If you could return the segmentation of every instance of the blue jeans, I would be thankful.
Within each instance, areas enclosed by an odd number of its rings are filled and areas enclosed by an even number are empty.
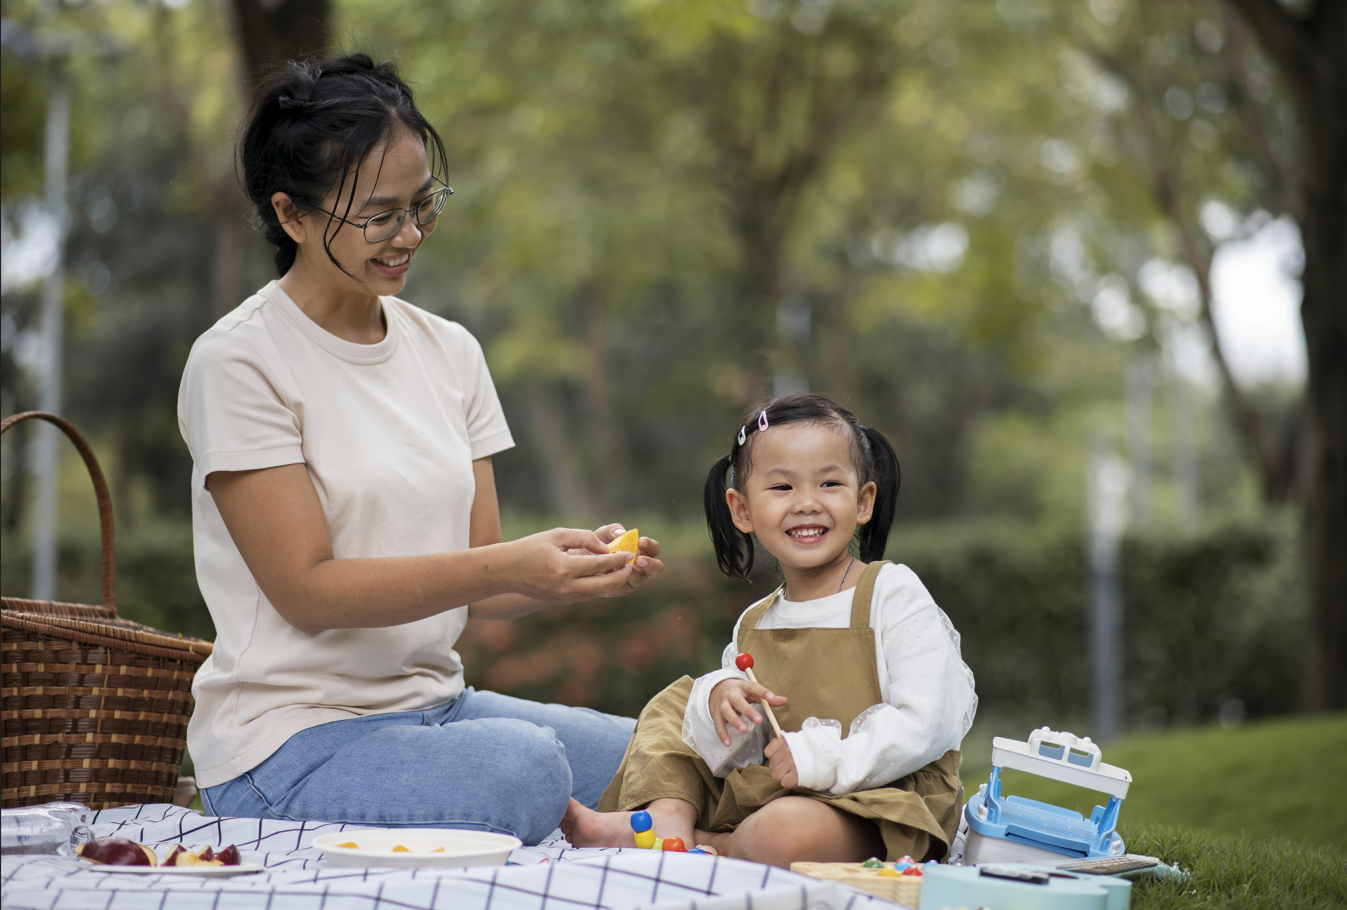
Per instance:
[[[371,715],[319,725],[292,736],[278,751],[240,777],[202,791],[203,809],[215,816],[310,820],[382,826],[449,827],[508,833],[534,845],[556,829],[571,796],[593,809],[619,766],[636,720],[554,704],[541,704],[468,687],[457,699],[427,711]]]

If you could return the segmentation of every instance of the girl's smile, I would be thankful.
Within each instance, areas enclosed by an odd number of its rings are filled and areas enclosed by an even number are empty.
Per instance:
[[[745,533],[755,534],[761,546],[779,560],[792,600],[806,600],[833,593],[852,561],[849,548],[858,525],[870,521],[876,492],[875,483],[860,484],[851,439],[846,429],[834,424],[794,423],[772,428],[754,437],[749,475],[725,494],[735,526]]]

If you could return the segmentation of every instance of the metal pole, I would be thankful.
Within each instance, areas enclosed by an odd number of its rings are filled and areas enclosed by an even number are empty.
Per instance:
[[[68,157],[69,109],[69,82],[66,55],[53,53],[49,55],[49,89],[45,144],[45,167],[47,208],[58,224],[53,267],[44,289],[42,304],[41,333],[42,344],[40,410],[61,413],[63,356],[63,260],[68,221],[66,193]],[[56,529],[59,470],[59,431],[52,425],[39,421],[34,462],[37,472],[37,484],[31,597],[35,600],[54,600],[57,556]]]
[[[1090,596],[1090,651],[1092,656],[1095,705],[1095,741],[1110,742],[1121,732],[1122,701],[1121,640],[1121,605],[1118,574],[1120,542],[1127,520],[1127,496],[1129,481],[1127,465],[1097,436],[1091,443],[1088,469],[1089,551],[1091,575]]]
[[[1137,525],[1144,526],[1150,522],[1152,507],[1152,408],[1154,377],[1153,355],[1147,351],[1133,356],[1128,368],[1127,389],[1128,445],[1132,474],[1131,518]]]

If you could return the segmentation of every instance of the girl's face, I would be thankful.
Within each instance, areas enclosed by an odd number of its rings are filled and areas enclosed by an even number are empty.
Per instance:
[[[861,486],[855,467],[851,440],[843,428],[835,424],[794,423],[772,428],[755,436],[752,451],[752,469],[746,481],[726,493],[734,524],[743,532],[755,534],[763,547],[788,571],[826,569],[850,558],[848,548],[858,525],[870,521],[877,488],[872,481]]]
[[[436,229],[436,220],[422,226],[409,213],[395,235],[375,243],[368,242],[359,224],[392,209],[410,209],[439,187],[430,175],[425,148],[420,138],[403,129],[385,147],[376,147],[362,163],[352,196],[350,175],[342,189],[333,191],[320,203],[323,210],[300,215],[282,193],[272,200],[286,228],[300,246],[295,266],[306,283],[315,282],[334,296],[393,296],[403,289],[412,258],[423,241]],[[332,254],[349,275],[330,260],[323,242],[326,233]],[[334,213],[346,222],[330,219],[329,213]]]

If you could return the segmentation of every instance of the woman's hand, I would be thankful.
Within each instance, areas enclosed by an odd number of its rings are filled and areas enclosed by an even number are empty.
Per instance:
[[[616,596],[635,587],[629,580],[638,571],[632,566],[630,553],[610,553],[601,527],[598,532],[559,528],[526,537],[500,546],[508,549],[512,566],[511,587],[514,592],[539,601],[540,605],[570,603],[597,597]]]
[[[788,745],[784,738],[779,737],[773,739],[765,748],[764,755],[768,760],[772,779],[789,791],[799,785],[798,774]]]
[[[631,592],[650,579],[659,577],[664,572],[664,564],[658,557],[660,550],[659,542],[651,538],[639,537],[638,553],[632,565],[633,570],[622,587],[616,591],[601,596],[612,597],[621,596]],[[606,546],[627,532],[619,522],[603,526],[596,530],[595,534]]]
[[[726,725],[732,725],[741,733],[747,733],[749,728],[744,719],[745,715],[755,724],[761,724],[762,718],[751,703],[765,703],[778,708],[788,703],[786,697],[776,696],[760,684],[737,678],[721,681],[713,688],[709,697],[710,712],[715,724],[717,734],[726,747],[733,745]]]

